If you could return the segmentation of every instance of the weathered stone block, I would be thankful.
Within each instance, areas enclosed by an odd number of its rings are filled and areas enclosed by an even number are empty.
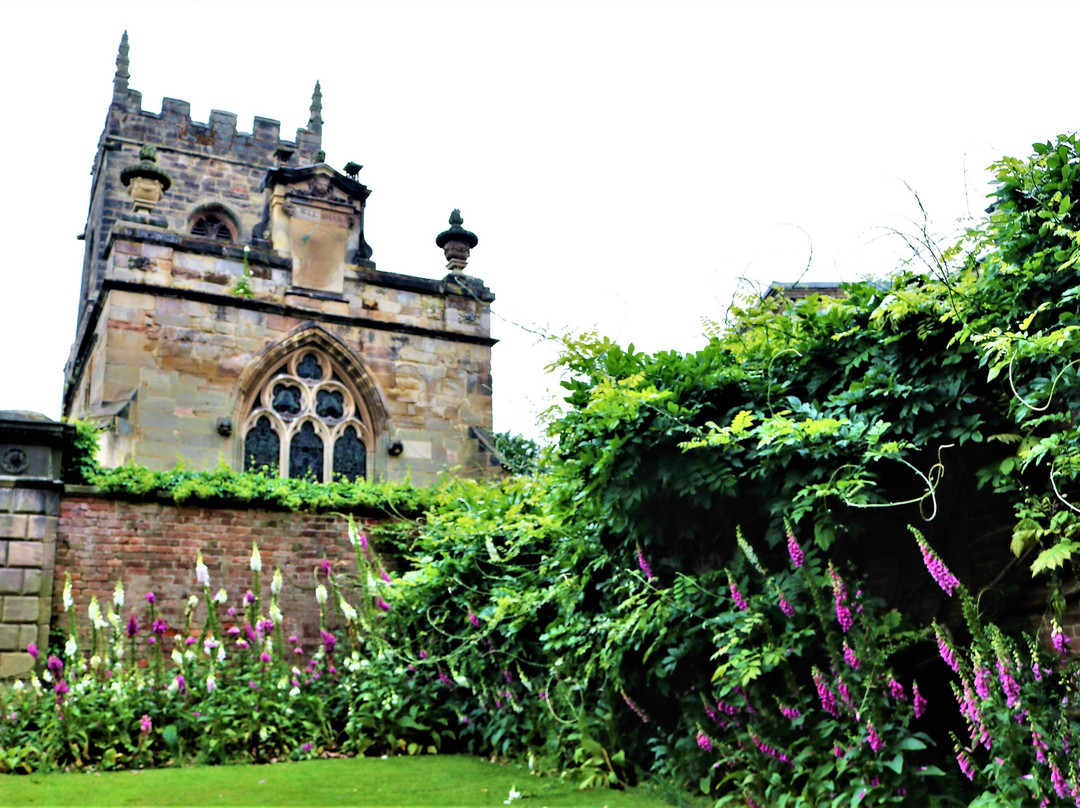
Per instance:
[[[0,621],[15,623],[36,623],[39,618],[40,610],[40,597],[34,596],[5,596],[2,600],[2,607],[0,607]]]
[[[41,567],[44,560],[44,543],[36,541],[9,542],[7,567]]]
[[[8,679],[27,675],[34,669],[34,660],[30,655],[24,652],[0,652],[0,679]]]
[[[49,541],[55,541],[57,525],[57,516],[35,516],[28,516],[27,538]]]
[[[9,488],[0,488],[0,512],[7,512],[11,510],[13,495],[13,490]]]
[[[35,594],[41,594],[42,588],[43,575],[41,570],[32,568],[22,570],[23,580],[20,594],[30,595]]]
[[[32,624],[22,624],[18,626],[19,632],[19,636],[17,649],[26,649],[30,643],[37,643],[40,647],[44,647],[44,642],[38,640],[43,627]]]
[[[23,584],[23,570],[17,569],[4,568],[0,570],[0,594],[25,594],[22,590]]]
[[[22,539],[26,537],[27,527],[27,519],[26,515],[4,514],[0,514],[0,538]]]
[[[0,651],[11,651],[20,649],[19,641],[20,637],[19,626],[14,624],[0,624]]]

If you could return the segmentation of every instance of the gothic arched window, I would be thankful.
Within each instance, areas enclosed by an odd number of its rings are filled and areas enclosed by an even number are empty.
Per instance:
[[[220,205],[214,204],[201,207],[189,218],[189,231],[191,235],[200,238],[234,243],[237,239],[238,231],[238,225],[233,215]]]
[[[308,477],[316,481],[367,478],[367,449],[373,445],[373,435],[363,402],[354,388],[343,380],[330,356],[315,347],[304,347],[277,363],[251,401],[243,426],[243,470],[248,471],[268,470],[286,477]]]

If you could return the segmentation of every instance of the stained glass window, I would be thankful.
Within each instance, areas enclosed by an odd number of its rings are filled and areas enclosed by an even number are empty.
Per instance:
[[[367,452],[374,440],[363,403],[355,389],[342,380],[348,378],[324,352],[307,348],[296,352],[270,366],[250,405],[243,430],[243,466],[246,471],[268,467],[287,477],[307,477],[318,480],[367,478]]]
[[[323,441],[316,432],[314,426],[311,421],[305,421],[298,430],[294,432],[290,441],[289,462],[289,477],[296,478],[310,478],[317,482],[323,482]]]
[[[359,437],[355,428],[349,425],[341,434],[334,445],[333,454],[333,476],[335,480],[344,478],[350,480],[366,478],[366,447]]]
[[[258,418],[253,428],[249,429],[244,440],[244,471],[259,471],[265,468],[277,471],[280,458],[280,439],[277,433],[272,428],[269,418],[264,415]]]

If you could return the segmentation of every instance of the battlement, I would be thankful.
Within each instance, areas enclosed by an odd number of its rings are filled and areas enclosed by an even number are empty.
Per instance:
[[[280,131],[281,125],[278,120],[255,116],[251,132],[238,131],[236,113],[212,109],[208,122],[193,121],[191,117],[189,101],[167,97],[163,98],[160,113],[142,109],[142,93],[125,87],[115,89],[104,134],[106,140],[117,139],[141,144],[150,143],[160,148],[225,158],[266,169],[283,164],[301,165],[320,162],[321,133],[308,128],[297,128],[294,140],[282,139]]]

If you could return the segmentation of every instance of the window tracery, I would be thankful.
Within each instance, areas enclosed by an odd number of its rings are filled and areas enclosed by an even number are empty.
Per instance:
[[[190,230],[191,235],[201,238],[223,241],[231,243],[235,241],[236,235],[234,226],[227,215],[222,210],[204,210],[192,220]]]
[[[248,471],[270,470],[283,476],[309,478],[319,482],[343,479],[367,478],[367,449],[373,445],[373,435],[364,404],[357,391],[343,381],[330,357],[318,348],[304,347],[279,362],[268,374],[249,405],[243,428],[243,470]]]

